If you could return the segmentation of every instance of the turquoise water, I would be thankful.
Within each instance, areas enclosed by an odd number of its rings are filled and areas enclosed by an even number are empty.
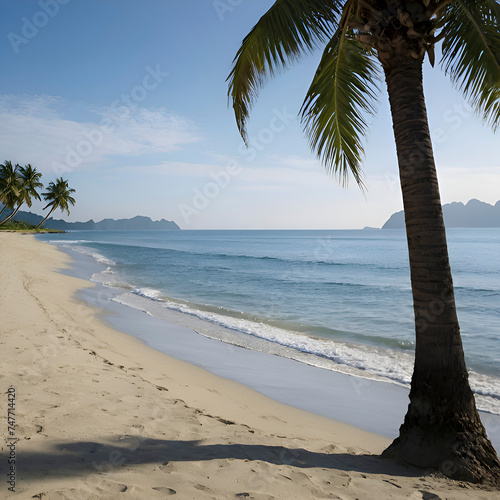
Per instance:
[[[354,231],[188,231],[154,232],[80,232],[38,236],[63,247],[68,251],[90,255],[95,259],[96,268],[91,280],[116,290],[115,300],[158,316],[162,310],[175,311],[206,321],[211,327],[198,333],[252,349],[271,352],[324,368],[405,385],[409,385],[412,370],[414,337],[413,314],[405,233],[397,230]],[[454,278],[457,304],[467,361],[480,408],[500,415],[500,229],[450,229],[448,235],[450,256]]]

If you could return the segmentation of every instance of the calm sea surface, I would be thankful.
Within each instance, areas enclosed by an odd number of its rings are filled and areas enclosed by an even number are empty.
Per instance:
[[[199,333],[229,343],[293,358],[323,368],[405,385],[410,383],[413,360],[414,336],[413,315],[405,232],[396,230],[329,231],[203,231],[125,232],[84,231],[62,234],[42,235],[38,238],[93,257],[96,262],[96,271],[90,279],[117,291],[115,301],[144,310],[161,318],[161,311],[178,311],[190,318],[196,317],[205,321],[208,328],[199,328]],[[471,381],[480,408],[500,415],[500,229],[451,229],[447,231],[459,318]]]

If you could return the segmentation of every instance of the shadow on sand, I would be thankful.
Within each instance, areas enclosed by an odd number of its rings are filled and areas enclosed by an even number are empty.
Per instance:
[[[144,464],[157,464],[163,466],[170,462],[205,461],[229,459],[251,461],[261,461],[277,465],[287,465],[300,468],[312,468],[316,467],[340,471],[353,471],[370,474],[389,474],[394,476],[417,477],[422,475],[422,471],[400,465],[375,455],[356,455],[345,453],[329,453],[313,452],[299,448],[289,448],[280,446],[237,444],[224,445],[220,444],[203,444],[199,441],[183,441],[150,439],[128,436],[118,440],[111,440],[107,443],[99,443],[90,441],[54,444],[50,452],[42,453],[36,452],[20,453],[19,478],[29,480],[42,476],[61,477],[80,477],[102,472],[108,472],[123,467]]]

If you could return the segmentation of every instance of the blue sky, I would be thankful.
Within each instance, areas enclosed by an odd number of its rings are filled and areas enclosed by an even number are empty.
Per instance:
[[[402,208],[389,108],[382,84],[377,117],[370,119],[371,129],[366,142],[365,181],[367,190],[364,195],[352,181],[346,190],[331,177],[311,153],[296,117],[321,53],[314,54],[276,78],[263,89],[249,120],[250,150],[244,148],[227,101],[227,76],[241,40],[273,2],[260,0],[2,0],[0,55],[0,159],[36,166],[42,173],[45,184],[62,175],[76,191],[77,203],[67,220],[123,218],[139,215],[175,220],[184,229],[323,229],[380,227],[393,212]],[[498,138],[476,118],[439,68],[425,67],[425,87],[443,203],[477,198],[492,204],[499,200],[500,172]],[[40,213],[44,205],[37,202],[31,210]]]

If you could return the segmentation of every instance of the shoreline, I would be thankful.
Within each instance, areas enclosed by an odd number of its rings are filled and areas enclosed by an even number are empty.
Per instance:
[[[284,404],[391,439],[396,437],[407,410],[409,388],[386,380],[360,376],[316,366],[296,357],[288,357],[281,348],[279,353],[252,347],[247,348],[226,342],[208,333],[214,326],[204,320],[184,313],[163,308],[161,304],[142,297],[145,309],[137,308],[137,296],[132,297],[134,305],[127,305],[127,293],[93,282],[95,286],[83,290],[76,295],[89,305],[102,309],[101,319],[111,327],[140,339],[150,346],[159,351],[241,384]],[[67,274],[88,280],[100,265],[105,268],[107,264],[97,264],[93,257],[61,248],[74,262]],[[495,449],[500,450],[500,415],[480,411],[480,415]],[[218,324],[218,332],[226,329]]]
[[[427,473],[395,464],[376,457],[391,440],[277,402],[253,390],[157,351],[139,340],[107,326],[98,318],[103,313],[74,298],[78,290],[91,290],[92,283],[57,272],[70,264],[69,256],[29,235],[10,234],[0,234],[0,258],[3,284],[1,306],[1,342],[3,410],[6,414],[7,392],[12,385],[16,392],[16,458],[18,462],[15,496],[23,499],[43,494],[44,498],[164,498],[175,493],[177,498],[327,498],[337,494],[350,498],[406,498],[414,493],[441,493],[459,499],[470,498],[472,489],[476,498],[494,498],[498,494],[447,480],[435,473]],[[4,438],[2,446],[2,473],[7,465],[8,447]]]

